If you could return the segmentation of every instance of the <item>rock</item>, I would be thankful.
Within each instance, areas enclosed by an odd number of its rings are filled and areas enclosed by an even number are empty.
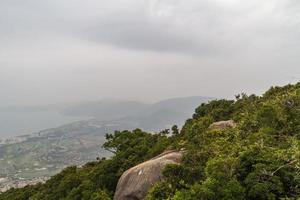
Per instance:
[[[139,200],[144,199],[147,194],[148,190],[156,183],[164,179],[162,172],[164,168],[167,164],[180,164],[184,151],[167,151],[151,159],[136,166],[131,168],[125,172],[123,174],[119,180],[115,193],[114,200]]]
[[[222,129],[231,128],[235,128],[237,124],[232,120],[227,120],[229,121],[221,121],[212,123],[209,128],[214,129]]]

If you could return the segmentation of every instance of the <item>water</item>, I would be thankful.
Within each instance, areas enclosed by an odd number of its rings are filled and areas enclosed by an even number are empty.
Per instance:
[[[45,129],[58,127],[58,126],[69,123],[85,119],[84,117],[75,117],[63,115],[59,111],[55,110],[24,111],[25,110],[0,110],[0,139],[4,139],[16,136],[28,134],[40,131]]]

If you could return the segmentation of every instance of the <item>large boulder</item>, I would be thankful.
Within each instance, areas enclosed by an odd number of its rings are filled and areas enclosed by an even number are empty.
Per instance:
[[[225,121],[220,121],[212,123],[209,128],[214,129],[221,129],[232,128],[236,127],[237,124],[232,120],[229,120]]]
[[[164,168],[167,164],[180,164],[184,151],[167,151],[151,159],[136,166],[131,168],[125,172],[123,174],[119,180],[115,193],[114,200],[139,200],[144,199],[147,194],[148,190],[156,183],[164,179],[162,172]]]

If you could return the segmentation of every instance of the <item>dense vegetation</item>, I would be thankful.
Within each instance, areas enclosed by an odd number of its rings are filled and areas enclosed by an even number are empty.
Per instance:
[[[273,87],[261,96],[241,94],[236,96],[236,100],[215,100],[199,106],[192,118],[187,120],[180,132],[175,125],[170,132],[165,130],[157,134],[146,133],[141,130],[115,132],[114,134],[108,134],[104,147],[115,154],[111,159],[101,159],[96,162],[89,163],[82,167],[69,167],[53,177],[47,183],[34,186],[29,186],[22,189],[12,189],[0,195],[0,199],[19,200],[55,200],[59,199],[70,200],[106,200],[112,198],[118,179],[125,170],[154,156],[167,149],[178,149],[185,148],[187,152],[181,165],[168,165],[163,172],[166,177],[165,181],[157,183],[148,193],[147,200],[158,199],[186,200],[245,199],[300,199],[300,83],[281,87]],[[213,122],[232,119],[238,124],[235,128],[219,129],[213,129],[209,127]]]

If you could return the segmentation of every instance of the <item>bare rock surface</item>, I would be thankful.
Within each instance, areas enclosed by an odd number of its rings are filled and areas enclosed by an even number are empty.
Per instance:
[[[163,179],[162,171],[167,164],[180,164],[184,151],[167,151],[151,159],[136,166],[131,168],[125,172],[123,174],[119,180],[115,193],[114,200],[139,200],[144,199],[147,194],[148,190],[157,182]]]
[[[232,128],[236,127],[237,124],[232,120],[229,120],[225,121],[221,121],[212,123],[209,128],[214,129],[221,129]]]

